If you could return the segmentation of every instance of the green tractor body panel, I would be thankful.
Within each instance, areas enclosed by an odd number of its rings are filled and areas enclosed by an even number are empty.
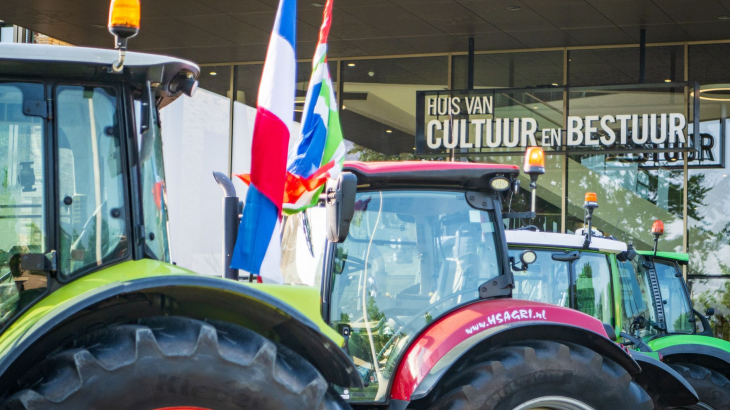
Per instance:
[[[170,276],[200,276],[190,271],[168,263],[147,259],[121,263],[80,278],[69,283],[40,300],[13,323],[0,337],[0,359],[4,357],[28,334],[42,321],[51,318],[54,314],[62,312],[66,307],[102,292],[121,283],[131,283],[137,280]],[[323,322],[319,310],[319,293],[317,289],[284,285],[271,285],[242,283],[287,303],[300,312],[316,324],[319,330],[341,347],[345,340]],[[208,278],[226,283],[231,281],[221,278]]]
[[[655,256],[657,258],[662,259],[672,260],[677,262],[681,264],[685,264],[689,262],[689,256],[687,253],[669,252],[658,252],[654,255],[654,251],[638,250],[637,253],[643,256]]]
[[[718,338],[699,335],[683,335],[676,334],[658,338],[651,340],[647,343],[653,350],[661,352],[662,350],[679,345],[696,345],[712,347],[726,351],[730,353],[730,342]]]

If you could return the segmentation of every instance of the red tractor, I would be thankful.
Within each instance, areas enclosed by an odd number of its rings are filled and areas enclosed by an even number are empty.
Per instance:
[[[365,388],[339,390],[354,408],[517,409],[652,409],[652,400],[636,381],[642,368],[621,346],[611,341],[613,330],[598,320],[577,311],[547,304],[511,299],[514,282],[511,268],[534,262],[535,252],[525,251],[516,260],[508,258],[503,217],[530,217],[502,212],[503,196],[519,188],[518,167],[506,165],[433,162],[354,163],[347,163],[338,180],[329,184],[323,198],[326,209],[326,243],[318,264],[284,263],[285,277],[321,276],[321,312],[325,321],[346,338],[346,350],[357,367]],[[315,208],[297,217],[288,217],[283,240],[284,254],[312,252],[311,227],[317,225],[314,219],[325,213]],[[527,149],[525,172],[531,175],[533,195],[538,175],[544,172],[544,155],[540,149]]]

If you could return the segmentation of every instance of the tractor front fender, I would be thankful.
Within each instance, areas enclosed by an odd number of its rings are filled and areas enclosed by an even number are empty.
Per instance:
[[[730,377],[730,342],[711,337],[694,335],[678,336],[671,335],[649,342],[650,347],[662,354],[666,363],[677,363],[686,362],[691,363],[717,371],[727,377]]]
[[[642,370],[627,352],[608,338],[601,322],[578,311],[541,303],[510,299],[480,301],[461,307],[444,315],[415,337],[397,365],[391,390],[391,401],[402,403],[420,399],[427,396],[449,370],[483,352],[508,343],[524,340],[545,340],[578,344],[590,349],[620,365],[633,376]]]
[[[643,388],[652,395],[658,396],[667,406],[671,407],[690,406],[696,404],[699,400],[697,393],[687,381],[678,373],[669,366],[654,358],[646,354],[634,350],[630,351],[632,356],[641,367],[642,372],[634,376],[635,381]]]
[[[114,323],[128,323],[143,317],[165,315],[175,315],[201,319],[220,320],[246,327],[294,351],[312,363],[322,374],[328,382],[345,387],[357,387],[363,385],[351,360],[340,346],[331,338],[327,337],[311,319],[278,298],[247,285],[219,278],[187,274],[171,265],[161,264],[155,270],[167,270],[168,274],[149,275],[122,281],[105,281],[98,277],[95,282],[101,286],[91,287],[83,281],[94,281],[96,273],[70,283],[40,301],[7,329],[0,339],[0,391],[4,391],[16,377],[54,350],[81,335]],[[76,296],[64,298],[61,291]]]

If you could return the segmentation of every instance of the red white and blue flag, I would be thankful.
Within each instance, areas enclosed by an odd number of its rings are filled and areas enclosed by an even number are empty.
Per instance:
[[[312,63],[313,69],[303,111],[301,133],[289,155],[283,208],[285,213],[292,214],[316,205],[327,178],[336,178],[342,170],[346,150],[344,143],[333,86],[327,63],[327,40],[331,22],[333,0],[328,0],[325,6],[318,44]]]
[[[295,48],[296,18],[296,0],[280,0],[259,89],[257,112],[253,132],[250,175],[240,176],[249,186],[234,252],[232,256],[231,267],[259,275],[264,282],[284,282],[280,268],[281,252],[281,218],[285,184],[290,125],[293,121],[295,96],[296,66]]]

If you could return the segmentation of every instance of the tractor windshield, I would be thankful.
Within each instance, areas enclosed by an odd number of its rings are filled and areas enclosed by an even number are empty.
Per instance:
[[[349,392],[352,401],[381,401],[386,399],[387,386],[398,358],[410,337],[440,315],[458,305],[478,298],[478,286],[501,273],[499,237],[496,231],[493,213],[474,209],[467,203],[464,192],[432,191],[372,191],[357,193],[355,211],[346,242],[335,244],[330,321],[336,330],[347,324],[353,331],[348,344],[350,353],[367,387],[363,390]]]
[[[572,308],[590,315],[608,324],[614,324],[611,281],[609,260],[606,255],[592,252],[579,252],[574,260],[565,260],[566,252],[556,249],[547,250],[529,249],[536,253],[537,257],[536,261],[523,269],[519,256],[527,249],[511,248],[509,252],[511,262],[516,261],[512,266],[515,284],[513,298],[542,302]]]

